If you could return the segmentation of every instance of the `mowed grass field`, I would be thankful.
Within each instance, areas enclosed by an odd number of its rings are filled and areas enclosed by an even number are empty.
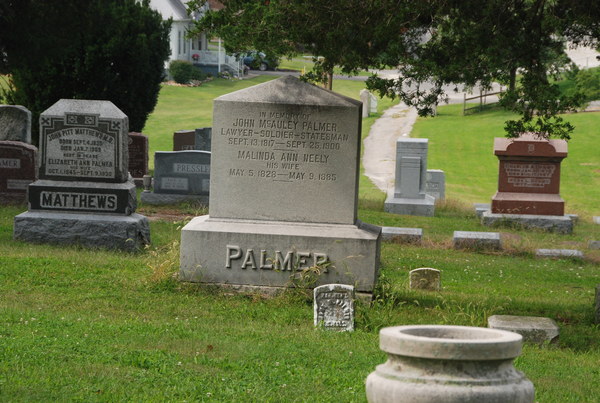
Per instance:
[[[136,254],[82,249],[76,246],[34,245],[12,241],[13,217],[26,210],[26,206],[0,207],[0,401],[75,401],[98,402],[130,401],[301,402],[366,402],[364,380],[387,357],[379,349],[379,329],[387,326],[422,323],[486,326],[488,316],[498,314],[545,316],[555,319],[561,328],[560,344],[550,346],[524,345],[523,353],[514,364],[534,382],[537,402],[597,402],[600,395],[600,326],[593,322],[594,287],[600,283],[600,252],[585,249],[589,239],[600,239],[600,226],[591,223],[594,206],[578,211],[583,217],[571,236],[501,228],[505,248],[503,252],[461,251],[450,248],[453,230],[488,231],[476,219],[469,203],[489,200],[494,191],[497,163],[492,153],[492,137],[502,136],[501,111],[461,118],[451,106],[439,108],[439,118],[418,120],[414,134],[430,138],[429,167],[446,170],[448,201],[437,206],[435,217],[399,216],[382,212],[384,195],[362,176],[360,182],[359,219],[378,225],[424,228],[424,243],[419,246],[382,242],[379,280],[372,304],[357,301],[354,333],[328,333],[313,327],[313,308],[308,294],[294,288],[272,299],[256,295],[235,295],[214,287],[181,283],[173,276],[178,272],[180,228],[195,215],[204,214],[207,210],[191,205],[157,207],[140,205],[138,211],[151,219],[152,245]],[[151,150],[172,150],[172,132],[210,125],[213,97],[266,80],[260,78],[235,82],[216,80],[197,88],[164,87],[158,105],[144,131],[150,138]],[[439,293],[408,290],[408,271],[420,267],[433,267],[442,270],[442,289]],[[537,259],[532,251],[540,247],[578,248],[585,251],[586,259]],[[357,99],[362,82],[334,82],[334,88]],[[563,184],[562,195],[570,203],[586,204],[577,193],[568,194]],[[590,149],[590,161],[572,166],[575,173],[591,165],[594,155]],[[484,160],[493,179],[477,172]],[[363,120],[363,138],[376,117]],[[575,160],[574,144],[580,133],[575,133],[568,160]],[[380,112],[392,102],[381,100]],[[475,155],[477,159],[468,164],[465,160]]]

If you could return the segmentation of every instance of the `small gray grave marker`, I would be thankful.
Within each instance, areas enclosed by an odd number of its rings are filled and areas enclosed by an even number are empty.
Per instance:
[[[349,285],[339,284],[327,284],[314,288],[314,326],[322,325],[326,330],[343,331],[354,331],[354,287]]]
[[[500,233],[492,232],[483,232],[461,231],[454,231],[453,244],[455,249],[487,249],[498,250],[502,249]]]
[[[488,318],[488,327],[490,328],[511,331],[522,335],[524,340],[535,343],[542,343],[547,342],[554,343],[558,342],[559,334],[559,328],[555,321],[549,318],[543,317],[520,316],[508,315],[493,315]]]
[[[423,235],[423,230],[420,228],[412,228],[390,227],[382,227],[382,240],[395,242],[406,243],[421,243]]]
[[[437,200],[445,200],[445,174],[443,170],[433,169],[428,169],[426,176],[426,194],[433,196]]]
[[[578,250],[566,249],[536,249],[536,256],[541,257],[563,257],[580,258],[584,258],[583,252]]]
[[[441,288],[441,271],[437,269],[431,268],[419,268],[410,271],[409,276],[409,285],[411,289],[416,289],[432,291],[439,291]]]
[[[0,141],[17,141],[27,143],[31,143],[31,132],[32,116],[30,111],[26,107],[15,105],[0,105]]]

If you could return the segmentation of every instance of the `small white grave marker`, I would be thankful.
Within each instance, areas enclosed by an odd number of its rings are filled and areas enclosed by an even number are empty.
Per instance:
[[[314,288],[314,326],[322,325],[324,329],[336,331],[354,331],[354,287],[349,285],[339,284],[328,284]]]

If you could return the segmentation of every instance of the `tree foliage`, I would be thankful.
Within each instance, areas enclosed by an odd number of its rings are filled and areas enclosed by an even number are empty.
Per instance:
[[[396,80],[384,80],[376,76],[369,78],[368,87],[392,97],[398,96],[406,103],[417,107],[421,114],[430,114],[435,105],[447,97],[442,89],[447,84],[488,87],[492,82],[499,81],[510,86],[503,103],[522,115],[520,120],[506,123],[508,135],[515,136],[521,131],[534,131],[545,137],[552,135],[568,139],[573,127],[557,117],[557,113],[577,107],[582,98],[561,96],[549,78],[564,68],[568,61],[564,51],[566,39],[578,44],[596,43],[600,36],[600,2],[593,0],[338,0],[319,2],[311,0],[223,0],[224,10],[208,12],[196,27],[201,30],[209,30],[224,39],[228,52],[237,52],[252,48],[272,54],[290,56],[302,50],[325,58],[316,64],[317,78],[337,65],[348,73],[370,68],[398,68],[401,77]],[[196,0],[189,4],[193,8],[199,7],[205,1]]]
[[[171,22],[164,22],[160,14],[149,8],[149,1],[121,0],[0,0],[0,9],[7,9],[12,12],[0,15],[0,47],[5,53],[4,71],[11,73],[13,88],[5,97],[7,102],[27,106],[36,117],[44,110],[61,98],[110,100],[128,116],[131,131],[141,131],[147,118],[156,104],[164,71],[164,63],[170,53],[168,38]]]

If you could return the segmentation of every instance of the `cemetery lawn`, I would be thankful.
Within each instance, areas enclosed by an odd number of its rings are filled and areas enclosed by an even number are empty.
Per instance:
[[[378,348],[378,330],[387,326],[422,323],[486,326],[488,316],[498,314],[545,316],[556,320],[561,329],[560,345],[542,346],[526,344],[515,365],[534,383],[538,402],[595,402],[600,394],[600,326],[593,324],[593,288],[600,283],[600,251],[585,250],[586,241],[600,238],[600,226],[592,224],[589,215],[600,215],[574,192],[569,194],[563,177],[562,196],[582,209],[567,208],[582,215],[573,235],[557,235],[502,227],[505,251],[492,253],[451,250],[452,231],[490,231],[478,223],[469,203],[490,200],[497,174],[492,168],[492,180],[479,172],[481,163],[496,166],[490,138],[503,133],[493,128],[506,118],[498,111],[463,120],[462,128],[452,106],[440,109],[439,126],[458,126],[469,136],[448,135],[455,143],[443,143],[434,130],[423,129],[436,120],[420,120],[414,130],[430,139],[430,167],[446,170],[449,202],[438,205],[435,217],[402,216],[383,213],[383,195],[366,179],[361,177],[359,219],[378,225],[424,228],[423,246],[382,243],[380,277],[373,304],[357,303],[355,331],[351,333],[332,333],[313,328],[313,307],[306,293],[292,289],[272,299],[254,295],[233,295],[213,287],[180,283],[174,278],[179,262],[178,242],[182,225],[196,215],[205,214],[206,210],[194,205],[156,207],[140,205],[139,212],[151,218],[152,245],[138,254],[88,250],[72,246],[34,245],[12,241],[13,218],[27,206],[0,207],[0,401],[120,401],[366,402],[364,380],[387,357]],[[257,81],[225,82],[217,79],[198,88],[164,87],[156,110],[144,131],[150,138],[151,151],[171,149],[173,131],[210,125],[213,97],[269,78],[262,76]],[[408,272],[420,266],[442,269],[442,292],[408,291]],[[539,259],[532,256],[535,248],[564,248],[584,250],[586,259]],[[590,148],[586,157],[574,156],[576,133],[563,169],[585,170],[598,159]],[[364,83],[337,80],[333,88],[356,98]],[[488,138],[480,147],[484,154],[465,167],[465,160],[473,157],[480,136]],[[488,115],[488,124],[480,122],[478,131],[469,126]],[[363,121],[364,137],[375,116]],[[582,162],[566,168],[569,159]],[[392,103],[386,100],[380,102],[381,110]],[[579,131],[586,125],[576,123]]]

